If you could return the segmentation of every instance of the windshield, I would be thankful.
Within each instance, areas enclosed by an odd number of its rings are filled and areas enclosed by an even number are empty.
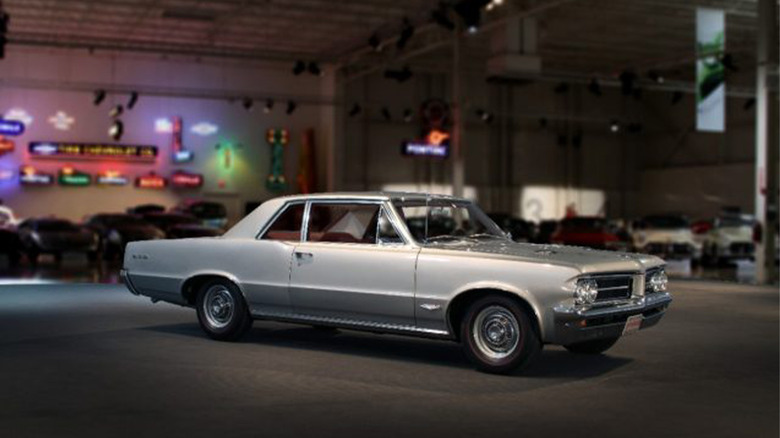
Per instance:
[[[394,206],[406,223],[409,230],[416,241],[422,244],[429,244],[444,241],[450,241],[472,239],[508,239],[501,229],[476,206],[469,202],[440,199],[430,199],[428,200],[400,200],[394,202]]]
[[[649,216],[642,219],[647,228],[652,229],[682,229],[689,228],[690,224],[686,218],[679,216]]]
[[[735,216],[734,217],[728,216],[730,217],[724,217],[718,218],[717,222],[717,226],[721,228],[746,227],[752,227],[754,223],[753,219]]]

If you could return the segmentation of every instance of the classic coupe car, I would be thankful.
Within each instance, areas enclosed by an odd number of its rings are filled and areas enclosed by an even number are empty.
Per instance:
[[[599,354],[614,345],[620,337],[657,324],[671,303],[663,261],[651,255],[628,254],[552,245],[540,245],[512,242],[475,204],[460,198],[408,193],[335,193],[284,197],[267,201],[220,237],[157,241],[132,242],[127,245],[122,275],[131,293],[196,309],[200,326],[211,339],[236,340],[248,331],[254,319],[294,322],[303,324],[412,335],[458,341],[478,369],[501,374],[530,364],[545,344],[559,344],[576,353]],[[437,227],[418,226],[421,216]],[[413,234],[406,220],[415,220]]]
[[[688,219],[680,215],[651,215],[643,218],[635,223],[633,237],[634,250],[658,256],[667,259],[690,259],[697,262],[701,257],[702,251],[701,244],[696,241]]]

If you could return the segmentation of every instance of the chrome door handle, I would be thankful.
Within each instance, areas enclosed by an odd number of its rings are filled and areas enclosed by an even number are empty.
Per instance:
[[[299,266],[302,264],[306,263],[310,263],[313,259],[313,255],[312,253],[302,252],[295,252],[295,256]]]

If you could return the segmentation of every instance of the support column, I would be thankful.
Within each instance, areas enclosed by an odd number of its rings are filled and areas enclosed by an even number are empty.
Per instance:
[[[780,41],[778,37],[778,13],[776,0],[759,0],[758,5],[756,101],[755,215],[763,230],[761,241],[757,243],[755,252],[756,258],[756,279],[758,283],[772,283],[778,280],[777,269],[775,265],[776,243],[778,216],[778,178],[780,154],[780,142],[778,118],[778,62]]]
[[[320,152],[314,151],[317,158],[317,169],[318,177],[317,186],[320,190],[335,191],[342,187],[344,182],[341,178],[342,159],[345,146],[344,141],[344,133],[346,129],[346,119],[344,115],[345,111],[343,99],[345,86],[345,82],[339,77],[342,73],[338,67],[326,68],[326,74],[321,81],[321,94],[323,98],[331,100],[333,104],[321,107],[320,118],[320,133],[316,147]]]
[[[464,146],[462,141],[463,129],[463,99],[461,95],[461,70],[460,65],[461,37],[462,29],[459,24],[453,35],[453,53],[452,78],[452,88],[451,105],[453,120],[453,127],[451,140],[452,152],[452,195],[458,197],[463,197],[464,193],[465,174],[464,173]]]

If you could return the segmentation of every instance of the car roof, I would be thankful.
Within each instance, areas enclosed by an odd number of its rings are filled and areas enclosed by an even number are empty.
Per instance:
[[[334,199],[382,200],[388,200],[392,201],[401,200],[416,200],[421,201],[426,200],[437,199],[459,201],[468,201],[467,199],[446,195],[432,194],[416,192],[373,191],[365,191],[361,192],[332,192],[292,195],[276,198],[288,201],[301,200]]]

